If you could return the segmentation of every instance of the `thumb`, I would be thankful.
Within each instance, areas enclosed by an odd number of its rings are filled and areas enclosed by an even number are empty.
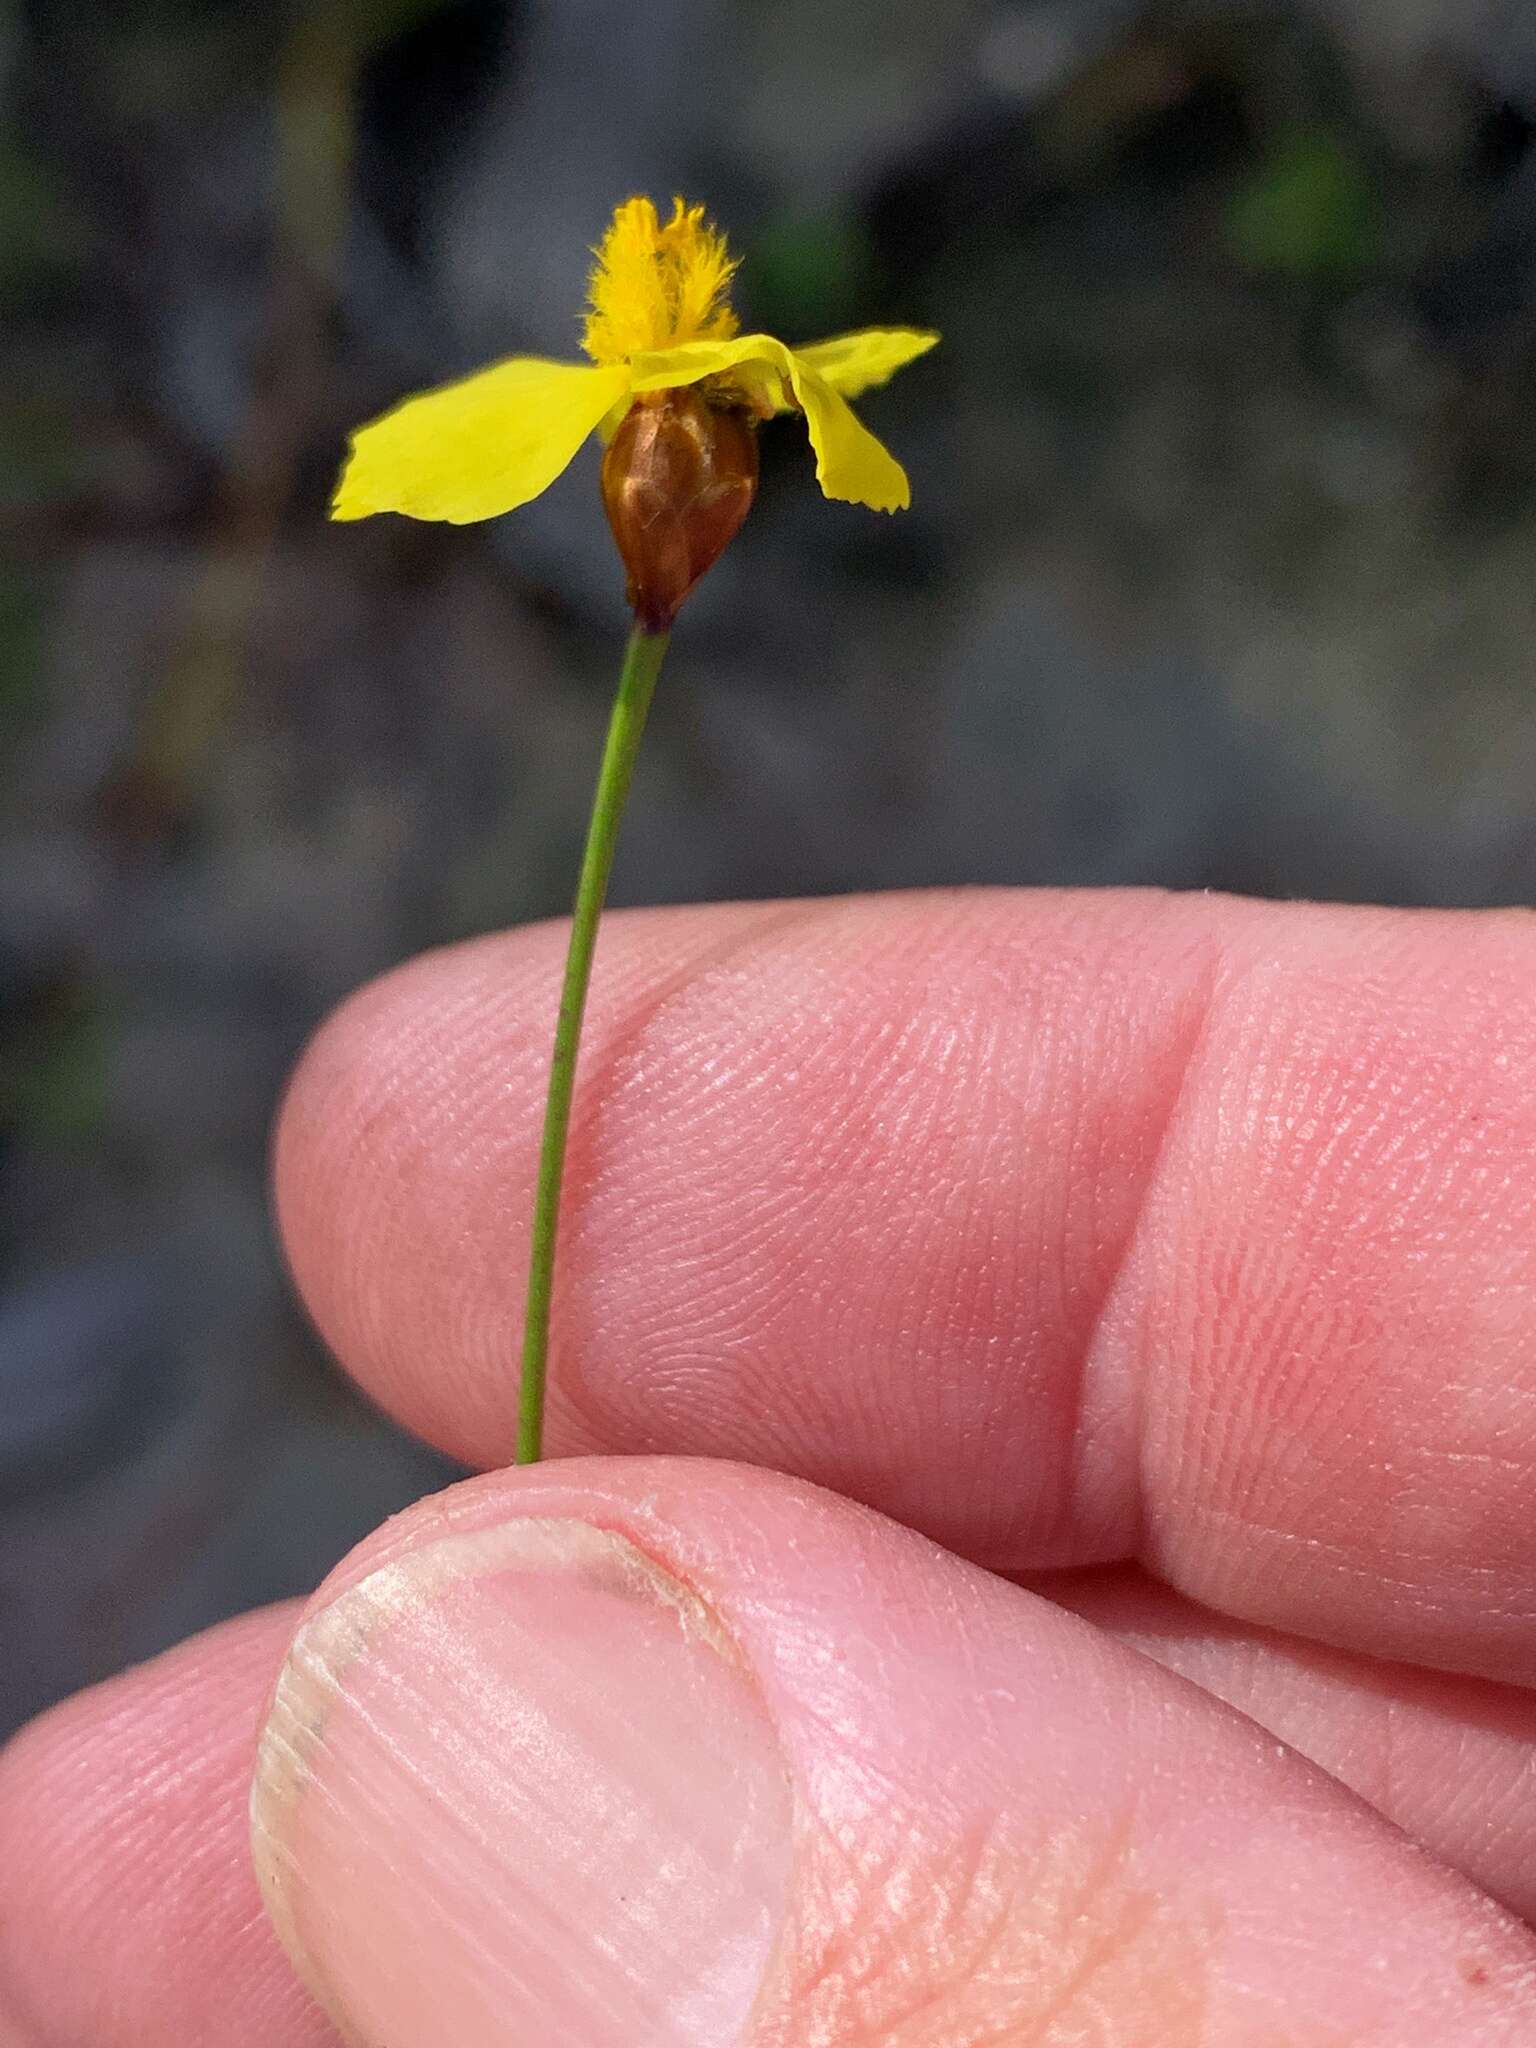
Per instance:
[[[254,1851],[271,1915],[306,1978],[348,2037],[386,2048],[569,2042],[572,2048],[978,2048],[984,2044],[1378,2044],[1492,2048],[1536,2038],[1536,1942],[1252,1724],[1055,1608],[830,1495],[756,1471],[682,1460],[580,1461],[472,1481],[396,1522],[344,1566],[301,1624],[269,1710],[253,1798]]]
[[[622,1535],[580,1520],[534,1514],[433,1540],[367,1575],[303,1625],[280,1680],[262,1746],[254,1809],[257,1846],[274,1920],[327,2006],[369,2042],[724,2043],[739,2034],[785,1908],[791,1803],[786,1766],[753,1678],[704,1604]]]

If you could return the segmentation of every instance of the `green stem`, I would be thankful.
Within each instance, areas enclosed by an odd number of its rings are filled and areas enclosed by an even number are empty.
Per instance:
[[[555,1251],[577,1057],[598,926],[607,890],[621,818],[646,717],[670,635],[634,629],[627,644],[597,783],[577,890],[552,1057],[534,1210],[523,1351],[516,1463],[528,1464],[541,1458]]]

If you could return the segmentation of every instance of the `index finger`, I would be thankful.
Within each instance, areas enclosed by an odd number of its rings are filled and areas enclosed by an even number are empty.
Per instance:
[[[1019,1571],[1135,1557],[1207,1605],[1346,1646],[1529,1683],[1536,1679],[1536,1578],[1529,1509],[1536,1432],[1536,922],[1528,916],[1278,907],[1207,897],[997,891],[628,914],[604,928],[579,1095],[556,1310],[551,1448],[696,1452],[775,1464],[872,1503],[990,1566]],[[564,927],[548,926],[425,957],[355,997],[321,1033],[296,1078],[279,1135],[277,1192],[293,1268],[320,1327],[365,1386],[414,1427],[476,1464],[503,1462],[513,1443],[526,1221]]]

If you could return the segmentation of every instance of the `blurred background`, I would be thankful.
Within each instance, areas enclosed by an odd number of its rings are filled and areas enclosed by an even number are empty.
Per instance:
[[[566,907],[625,616],[589,452],[544,500],[490,527],[326,526],[323,512],[346,429],[408,391],[517,350],[573,354],[589,244],[631,190],[703,197],[743,254],[742,315],[795,341],[879,320],[940,326],[944,347],[862,408],[913,474],[915,511],[889,522],[820,500],[802,433],[767,432],[762,496],[744,535],[688,605],[643,760],[614,894],[628,903],[960,882],[1139,883],[1450,905],[1524,902],[1536,895],[1536,150],[1536,10],[1521,0],[317,0],[0,0],[0,1233],[0,1726],[238,1606],[305,1588],[374,1521],[452,1474],[352,1398],[290,1301],[266,1216],[265,1143],[283,1078],[307,1034],[349,988],[423,946]]]

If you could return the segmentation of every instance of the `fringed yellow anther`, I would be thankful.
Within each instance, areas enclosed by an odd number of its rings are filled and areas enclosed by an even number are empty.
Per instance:
[[[735,266],[723,236],[707,223],[703,206],[689,207],[677,196],[670,221],[662,223],[650,198],[634,196],[619,207],[595,254],[583,340],[586,353],[600,365],[618,365],[637,353],[697,340],[730,339],[739,325],[726,297]]]

